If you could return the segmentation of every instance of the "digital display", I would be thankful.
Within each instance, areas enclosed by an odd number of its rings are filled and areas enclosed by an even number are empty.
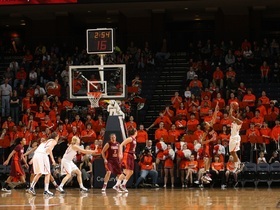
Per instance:
[[[0,5],[25,5],[42,4],[60,4],[77,3],[77,0],[0,0]]]
[[[114,39],[113,33],[113,29],[91,29],[87,30],[87,53],[89,54],[93,54],[112,53],[114,49],[113,37]]]

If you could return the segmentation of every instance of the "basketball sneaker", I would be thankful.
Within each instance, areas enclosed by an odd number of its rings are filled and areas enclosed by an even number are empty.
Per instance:
[[[102,192],[105,192],[106,190],[107,185],[104,184],[102,188]]]
[[[125,185],[120,185],[120,189],[124,192],[127,193],[128,191]]]
[[[113,189],[120,193],[121,191],[122,193],[122,191],[119,186],[115,186],[117,185],[113,186]]]
[[[1,191],[9,193],[11,193],[11,190],[7,188],[2,188]]]
[[[61,186],[57,186],[59,187],[56,187],[56,190],[61,193],[65,193],[65,192]]]
[[[80,191],[83,192],[88,192],[88,189],[84,187],[80,187]]]
[[[34,188],[30,187],[27,191],[28,193],[34,196],[36,196],[36,192],[35,192]]]
[[[43,194],[46,196],[54,196],[54,193],[50,192],[48,189],[46,192],[45,190]]]

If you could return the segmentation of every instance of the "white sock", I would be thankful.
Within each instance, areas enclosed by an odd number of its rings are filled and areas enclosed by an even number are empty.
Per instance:
[[[35,182],[32,182],[30,186],[32,188],[34,188],[36,184]]]
[[[122,183],[122,185],[126,185],[126,184],[128,180],[124,179]]]
[[[44,188],[45,191],[49,191],[49,183],[45,183]]]
[[[79,184],[80,188],[83,188],[83,186],[84,188],[83,183],[81,183]]]
[[[121,180],[119,179],[118,178],[116,185],[117,186],[119,186],[121,184]]]
[[[55,180],[51,183],[56,187],[58,187],[58,185]]]

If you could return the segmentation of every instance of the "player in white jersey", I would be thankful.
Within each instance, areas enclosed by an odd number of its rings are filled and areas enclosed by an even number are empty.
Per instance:
[[[59,138],[59,135],[55,132],[53,132],[50,136],[50,138],[46,141],[41,143],[35,151],[34,153],[33,160],[33,168],[35,176],[27,192],[35,196],[36,194],[35,189],[34,189],[37,182],[42,175],[45,175],[44,188],[44,195],[54,196],[53,195],[53,193],[49,191],[49,185],[51,173],[49,155],[54,166],[56,164],[53,156],[52,151],[54,147],[57,143]]]
[[[74,162],[73,161],[73,160],[77,153],[78,152],[85,154],[94,154],[98,151],[94,150],[85,150],[80,147],[80,140],[77,136],[73,136],[71,142],[69,146],[65,152],[61,161],[61,173],[62,175],[66,174],[66,175],[61,182],[57,189],[59,192],[64,193],[63,187],[66,182],[71,178],[71,174],[73,173],[77,175],[77,179],[80,187],[80,191],[85,192],[86,192],[89,190],[83,186],[81,172]]]
[[[232,121],[231,126],[231,133],[229,143],[229,151],[232,156],[233,156],[235,164],[235,170],[237,170],[240,166],[240,161],[238,156],[236,152],[240,150],[240,144],[241,138],[239,132],[241,128],[243,122],[239,119],[238,118],[233,116],[233,108],[231,105],[229,113],[229,117]]]

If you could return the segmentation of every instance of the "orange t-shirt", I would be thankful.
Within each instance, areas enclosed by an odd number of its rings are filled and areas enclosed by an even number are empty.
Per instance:
[[[211,165],[212,169],[214,169],[218,171],[225,169],[224,168],[224,163],[220,162],[213,162]]]
[[[146,131],[144,130],[138,130],[137,133],[137,138],[136,136],[137,143],[146,143],[146,142],[148,139],[148,135]]]

